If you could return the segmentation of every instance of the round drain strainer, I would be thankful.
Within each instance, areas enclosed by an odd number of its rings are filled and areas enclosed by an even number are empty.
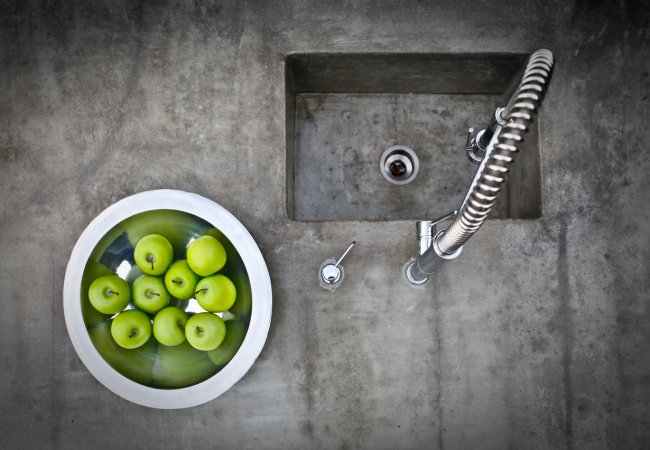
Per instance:
[[[380,170],[385,179],[391,183],[397,185],[404,185],[413,181],[418,174],[419,166],[419,161],[414,151],[406,146],[400,145],[394,145],[383,151],[380,160]]]

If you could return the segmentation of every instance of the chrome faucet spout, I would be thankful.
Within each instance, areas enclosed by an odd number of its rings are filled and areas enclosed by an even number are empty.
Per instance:
[[[418,247],[417,258],[406,268],[406,277],[412,284],[423,284],[441,263],[457,257],[460,253],[464,244],[478,231],[490,213],[508,177],[523,138],[534,118],[550,79],[554,63],[553,55],[549,50],[539,49],[531,54],[521,80],[515,92],[505,107],[497,109],[488,126],[474,138],[470,138],[466,147],[470,159],[481,163],[458,213],[448,228],[429,237],[427,241],[428,247],[423,251],[423,242],[420,238],[420,225],[418,225]],[[482,157],[478,152],[485,152]]]

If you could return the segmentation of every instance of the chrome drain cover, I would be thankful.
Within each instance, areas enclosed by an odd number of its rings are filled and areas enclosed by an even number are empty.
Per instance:
[[[393,145],[382,152],[379,165],[381,172],[385,179],[391,183],[397,185],[404,185],[413,181],[418,174],[419,166],[419,161],[414,151],[408,147],[401,145]]]

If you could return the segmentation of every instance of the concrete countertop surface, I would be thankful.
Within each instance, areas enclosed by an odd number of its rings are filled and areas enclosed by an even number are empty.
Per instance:
[[[650,215],[647,209],[650,135],[647,123],[650,49],[649,12],[642,2],[588,4],[582,1],[462,2],[209,1],[144,3],[122,1],[4,2],[0,8],[0,279],[0,441],[13,448],[640,448],[650,442],[650,283]],[[539,118],[543,208],[540,220],[489,220],[456,261],[444,267],[432,283],[417,289],[406,284],[399,270],[415,251],[414,221],[366,222],[302,222],[289,220],[286,211],[284,59],[291,52],[530,52],[542,46],[555,52],[557,66]],[[217,399],[192,409],[169,411],[147,409],[117,397],[97,382],[79,360],[66,333],[61,290],[68,257],[80,233],[99,212],[127,195],[156,188],[183,189],[213,199],[236,215],[258,242],[270,270],[274,299],[270,336],[257,362],[238,384]],[[346,280],[334,294],[318,288],[317,270],[325,259],[339,255],[353,239],[359,243],[345,260]]]

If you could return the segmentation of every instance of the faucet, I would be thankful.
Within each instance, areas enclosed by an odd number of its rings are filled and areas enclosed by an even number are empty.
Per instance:
[[[408,281],[416,285],[425,284],[438,266],[459,256],[465,243],[478,231],[490,213],[501,190],[507,181],[509,172],[524,136],[533,120],[550,79],[554,63],[553,53],[546,49],[538,49],[529,56],[521,81],[506,106],[497,109],[486,128],[474,136],[472,127],[469,129],[466,147],[468,158],[479,165],[471,184],[459,210],[432,221],[418,221],[416,225],[418,246],[415,258],[406,263],[405,275]],[[437,226],[451,219],[451,224],[443,230],[438,231]]]

